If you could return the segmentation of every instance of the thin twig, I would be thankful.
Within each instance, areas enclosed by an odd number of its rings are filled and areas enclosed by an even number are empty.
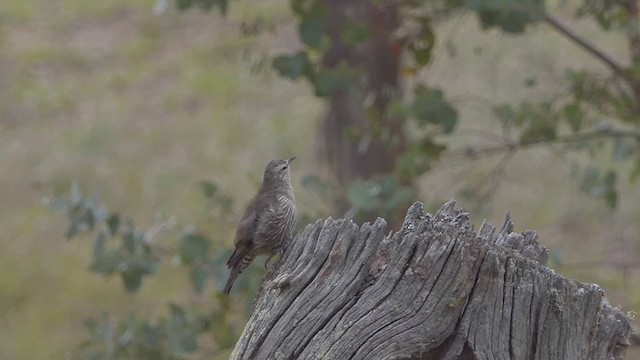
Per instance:
[[[466,135],[473,136],[485,139],[493,142],[497,142],[501,143],[506,140],[506,139],[499,135],[487,130],[476,128],[460,128],[455,131],[459,135]]]
[[[618,137],[634,138],[640,141],[640,133],[635,131],[621,130],[598,130],[596,131],[588,132],[560,137],[553,139],[542,139],[524,143],[506,143],[494,146],[489,146],[482,148],[475,148],[471,147],[462,149],[451,153],[449,158],[443,157],[444,160],[448,161],[459,158],[475,158],[485,156],[489,156],[501,153],[506,151],[519,150],[544,145],[559,143],[573,143],[597,138]]]
[[[491,171],[487,176],[490,178],[487,189],[486,189],[485,193],[480,195],[480,199],[484,202],[488,202],[489,206],[493,205],[493,201],[497,192],[499,186],[507,167],[508,163],[512,160],[516,153],[516,151],[507,151],[498,163]]]
[[[454,46],[453,44],[453,40],[454,38],[457,34],[460,29],[462,24],[463,24],[462,19],[464,19],[467,14],[467,10],[463,10],[460,15],[455,21],[453,25],[447,34],[446,34],[442,43],[446,44],[447,48],[449,46]]]

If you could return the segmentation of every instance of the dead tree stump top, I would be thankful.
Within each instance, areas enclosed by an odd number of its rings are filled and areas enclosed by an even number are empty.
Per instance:
[[[402,229],[384,236],[386,223],[383,219],[359,227],[351,221],[329,219],[310,224],[287,245],[284,255],[265,278],[256,296],[253,313],[231,355],[231,359],[560,359],[622,359],[628,344],[631,323],[620,310],[609,305],[600,287],[567,279],[545,266],[548,251],[537,242],[537,235],[533,230],[515,234],[509,214],[500,231],[486,221],[476,233],[464,212],[455,208],[455,201],[449,201],[435,215],[425,214],[421,203],[416,203],[408,210]]]

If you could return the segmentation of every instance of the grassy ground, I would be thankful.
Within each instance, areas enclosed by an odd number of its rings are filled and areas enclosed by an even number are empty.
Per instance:
[[[157,17],[152,11],[154,2],[117,0],[106,2],[23,0],[6,0],[0,12],[0,248],[0,359],[61,359],[85,335],[81,319],[104,310],[121,315],[133,310],[152,315],[164,309],[168,300],[195,300],[180,270],[167,266],[135,296],[126,295],[118,281],[105,281],[85,271],[89,263],[90,246],[87,241],[65,242],[62,237],[64,220],[43,206],[43,197],[63,193],[74,178],[86,189],[102,189],[103,199],[112,208],[131,215],[144,225],[152,224],[154,213],[175,217],[180,225],[195,224],[217,239],[231,242],[229,228],[213,228],[197,183],[201,179],[215,179],[225,191],[244,203],[258,181],[263,164],[271,158],[298,155],[294,173],[297,186],[303,175],[317,171],[313,142],[320,106],[304,84],[294,84],[272,77],[250,75],[245,49],[252,46],[267,51],[292,47],[290,30],[258,39],[244,39],[236,28],[239,21],[257,15],[285,14],[286,0],[233,2],[231,18],[191,11],[183,15],[170,11]],[[638,257],[639,188],[622,187],[621,207],[612,214],[600,203],[577,192],[565,164],[546,151],[531,151],[514,160],[492,206],[474,214],[475,223],[486,217],[498,224],[505,209],[511,209],[518,230],[532,228],[540,230],[541,240],[567,262]],[[495,35],[478,35],[473,20],[456,30],[457,57],[449,57],[441,47],[435,65],[424,79],[442,86],[452,98],[479,95],[498,102],[540,97],[557,83],[557,75],[567,63],[597,66],[569,43],[542,27],[523,39],[510,39]],[[480,178],[483,164],[472,164],[421,180],[421,199],[433,205],[456,195],[464,182]],[[567,274],[585,281],[602,283],[614,304],[640,304],[640,292],[637,287],[625,288],[620,274],[609,269],[560,268]],[[487,126],[491,121],[486,110],[461,101],[466,127]],[[579,26],[594,41],[602,40],[610,50],[624,53],[624,44],[616,37],[604,37],[586,23]],[[523,86],[525,78],[543,72],[535,88]],[[301,207],[313,208],[313,200],[302,196]],[[473,53],[477,44],[487,45],[481,56]],[[443,35],[450,33],[451,24],[443,24],[440,30]]]

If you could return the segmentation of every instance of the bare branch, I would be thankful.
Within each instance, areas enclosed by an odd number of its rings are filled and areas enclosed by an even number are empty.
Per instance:
[[[631,138],[640,141],[640,132],[628,130],[598,130],[596,131],[588,132],[560,137],[553,139],[541,139],[524,143],[515,142],[489,146],[482,148],[469,147],[455,151],[446,156],[441,157],[441,161],[450,161],[462,158],[476,158],[486,156],[490,156],[502,153],[506,151],[515,151],[543,145],[547,145],[557,143],[573,143],[600,138]]]
[[[632,83],[634,80],[627,75],[624,71],[624,67],[614,58],[600,49],[599,49],[554,17],[547,13],[545,16],[545,21],[555,29],[601,61],[617,75]]]

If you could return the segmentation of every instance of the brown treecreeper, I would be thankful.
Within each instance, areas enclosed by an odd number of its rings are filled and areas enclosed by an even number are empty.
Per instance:
[[[227,266],[231,271],[224,289],[225,295],[229,293],[237,277],[253,260],[258,255],[273,255],[282,251],[285,243],[290,239],[296,216],[295,199],[291,185],[290,172],[290,165],[294,158],[270,161],[265,168],[262,183],[257,193],[248,204],[236,229],[234,244],[235,250],[228,261]]]

